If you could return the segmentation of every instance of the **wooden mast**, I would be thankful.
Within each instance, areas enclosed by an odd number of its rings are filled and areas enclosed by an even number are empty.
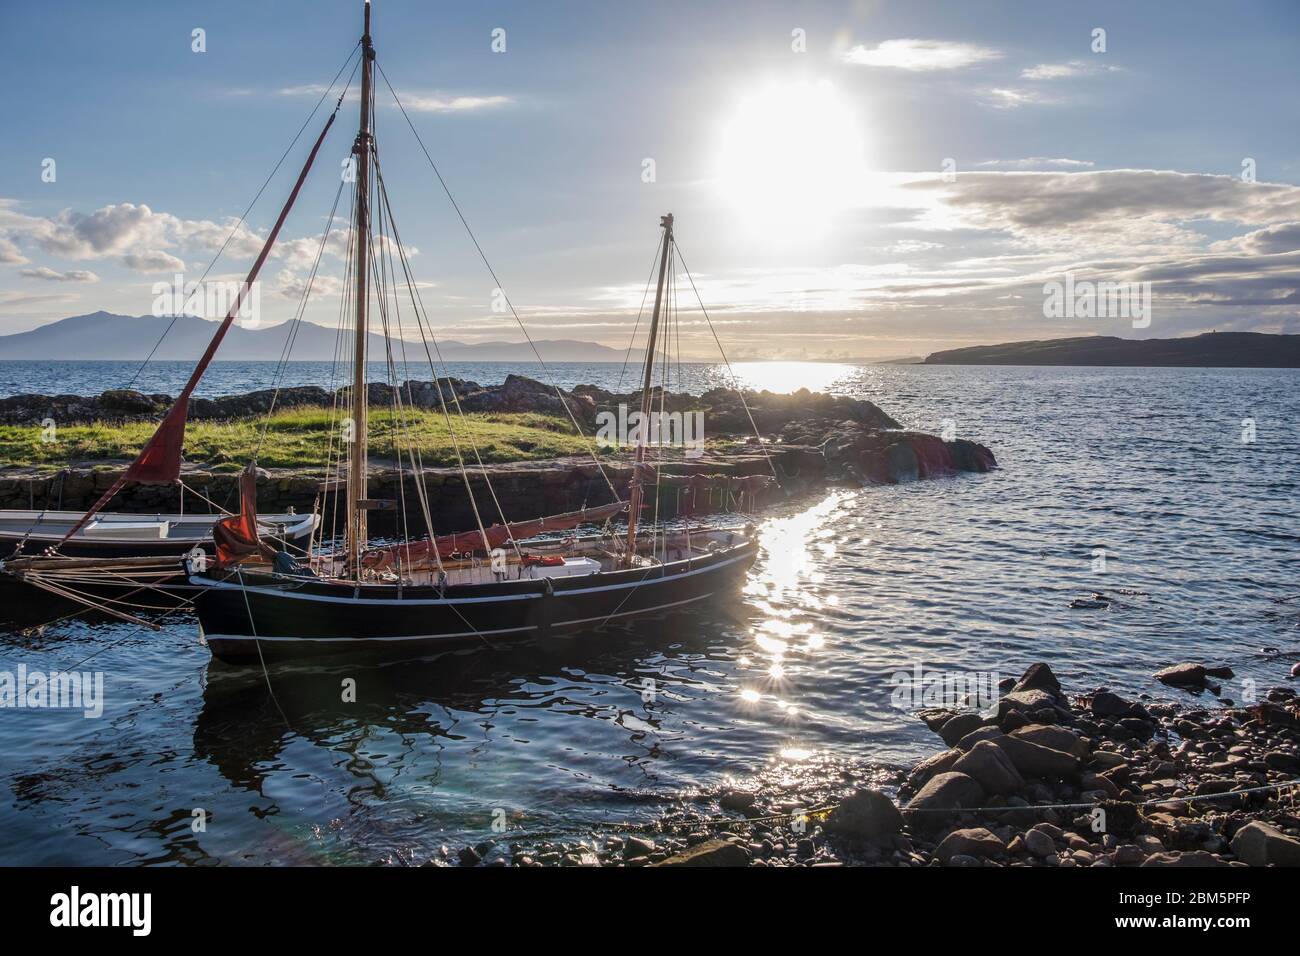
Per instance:
[[[670,248],[673,240],[673,214],[661,216],[661,225],[664,231],[657,286],[646,351],[641,404],[641,421],[630,488],[627,545],[623,560],[624,566],[630,566],[636,551],[636,537],[639,513],[642,503],[641,466],[645,459],[646,437],[649,428],[651,405],[651,388],[657,338]]]
[[[370,1],[365,0],[362,48],[359,130],[353,148],[356,170],[356,249],[355,272],[356,311],[352,397],[353,430],[347,489],[347,541],[350,566],[356,576],[360,576],[361,556],[366,547],[368,534],[366,503],[368,495],[368,398],[367,377],[369,220],[368,216],[369,156],[371,147],[370,114],[372,74],[374,54],[370,32]]]

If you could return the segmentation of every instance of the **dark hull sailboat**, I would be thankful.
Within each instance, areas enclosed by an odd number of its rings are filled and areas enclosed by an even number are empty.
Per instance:
[[[244,471],[239,512],[215,522],[213,558],[196,552],[185,558],[185,587],[213,656],[235,664],[372,649],[406,656],[460,646],[534,639],[697,606],[736,591],[759,552],[753,529],[640,527],[643,509],[656,518],[662,476],[646,458],[650,438],[638,430],[632,472],[625,494],[615,487],[589,441],[589,451],[610,493],[604,502],[566,514],[521,521],[508,521],[473,436],[450,382],[393,216],[372,124],[376,64],[367,1],[360,51],[360,124],[353,148],[353,201],[346,246],[353,260],[344,301],[351,303],[352,381],[331,412],[339,442],[322,449],[328,479],[321,485],[335,519],[344,523],[338,546],[322,541],[298,557],[264,537],[257,518],[255,462]],[[396,382],[397,369],[408,365],[408,346],[423,345],[441,411],[478,529],[435,537],[436,515],[419,446],[409,426],[410,390]],[[648,422],[657,398],[661,417],[671,367],[669,343],[681,341],[675,302],[673,215],[662,216],[657,284],[645,351],[640,414]],[[387,425],[402,476],[395,501],[370,496],[368,342],[372,310],[383,329],[392,406]],[[130,469],[66,537],[90,520],[125,481],[174,481],[179,471],[186,403],[234,317],[233,309],[218,330],[178,401]],[[368,512],[395,511],[404,532],[413,518],[429,529],[429,537],[378,546],[368,539]],[[345,86],[245,284],[253,283],[348,92]],[[476,499],[465,452],[478,464],[486,497]],[[586,438],[579,420],[552,381],[576,432]],[[601,529],[585,537],[559,537],[584,525]],[[45,571],[47,588],[69,590]],[[331,210],[321,249],[335,220]],[[663,379],[652,388],[657,361]],[[626,528],[611,523],[626,512]],[[416,324],[403,325],[402,307]],[[101,578],[113,569],[95,568]]]
[[[632,618],[660,615],[735,593],[756,557],[758,544],[738,532],[706,531],[668,545],[672,560],[620,569],[595,557],[604,538],[585,539],[565,548],[565,564],[575,565],[573,573],[533,578],[525,568],[514,578],[480,584],[418,585],[399,588],[391,584],[357,585],[242,570],[219,580],[212,576],[191,576],[191,583],[203,586],[195,605],[206,643],[216,658],[233,664],[355,651],[379,651],[410,656],[468,646],[485,646],[593,629]]]

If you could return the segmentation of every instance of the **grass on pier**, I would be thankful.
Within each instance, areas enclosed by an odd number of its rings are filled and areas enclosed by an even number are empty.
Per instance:
[[[191,421],[186,428],[185,456],[188,463],[236,471],[255,455],[260,466],[275,468],[323,469],[328,451],[330,431],[339,427],[328,408],[299,407],[277,412],[268,422],[264,416],[229,422]],[[157,428],[153,422],[117,424],[99,423],[57,427],[53,442],[44,441],[40,426],[0,426],[0,466],[33,466],[97,460],[128,460],[134,457]],[[586,453],[587,446],[567,419],[532,413],[484,413],[452,418],[455,437],[468,464],[474,463],[471,441],[485,462],[506,462]],[[406,410],[407,431],[427,467],[456,464],[451,436],[441,411],[415,410]],[[371,409],[369,452],[375,462],[396,458],[392,409]],[[405,462],[407,442],[404,438],[397,445]],[[258,444],[264,427],[266,435],[259,451]]]

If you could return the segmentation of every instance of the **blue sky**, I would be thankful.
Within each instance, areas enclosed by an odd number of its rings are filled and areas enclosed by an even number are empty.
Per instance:
[[[966,344],[1099,333],[1164,337],[1215,328],[1300,332],[1300,70],[1300,6],[1293,3],[739,3],[441,3],[376,0],[376,52],[534,336],[627,344],[664,212],[675,212],[681,250],[728,345],[737,356],[806,358],[889,357]],[[0,5],[0,120],[0,334],[99,309],[139,315],[151,311],[154,282],[199,275],[326,85],[359,35],[359,2],[58,2],[19,4]],[[400,227],[436,330],[458,340],[520,339],[511,319],[491,310],[493,286],[381,83],[376,136]],[[349,102],[262,278],[264,321],[289,318],[325,221],[357,120]],[[1152,323],[1139,329],[1126,319],[1045,319],[1043,284],[1069,272],[1080,280],[1152,282]],[[213,274],[242,276],[305,155],[306,133]],[[342,257],[327,254],[307,318],[335,322]],[[683,350],[708,357],[706,334],[682,296]],[[206,31],[206,53],[191,51],[193,29]],[[505,29],[506,52],[492,52],[493,29]],[[42,181],[44,159],[55,159],[55,181]],[[1105,30],[1105,52],[1094,51],[1094,29]],[[1247,159],[1257,181],[1241,181]]]

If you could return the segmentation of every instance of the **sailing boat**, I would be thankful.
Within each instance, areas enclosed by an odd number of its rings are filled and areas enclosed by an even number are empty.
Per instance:
[[[665,533],[640,528],[638,518],[652,468],[645,462],[647,445],[638,441],[628,500],[537,520],[507,523],[400,545],[370,548],[364,538],[365,473],[356,470],[357,454],[353,452],[347,489],[351,510],[344,555],[324,556],[298,567],[265,563],[279,557],[259,539],[251,522],[225,518],[219,526],[217,567],[191,561],[189,583],[198,590],[194,604],[206,643],[215,657],[234,664],[369,649],[414,653],[596,629],[610,623],[685,608],[737,590],[758,554],[754,530],[690,529]],[[663,243],[642,388],[642,416],[650,412],[652,373],[673,236],[673,216],[662,217]],[[607,533],[563,538],[537,536],[608,518],[628,511],[627,531],[615,541]],[[255,510],[255,480],[251,470],[245,474],[244,514]]]
[[[313,554],[305,563],[267,563],[273,556],[247,520],[225,519],[214,564],[191,562],[188,582],[197,589],[194,605],[206,643],[216,658],[234,663],[377,648],[411,654],[463,645],[539,638],[697,605],[738,588],[759,551],[753,530],[643,528],[639,519],[647,498],[645,488],[658,474],[647,458],[646,437],[638,441],[626,499],[616,493],[608,504],[529,522],[501,522],[475,531],[374,548],[368,540],[367,512],[385,504],[369,498],[367,468],[368,388],[366,355],[372,267],[384,263],[372,250],[401,245],[394,226],[379,242],[370,223],[391,213],[382,184],[372,120],[374,53],[367,2],[361,64],[360,126],[353,149],[356,169],[354,299],[351,407],[354,436],[346,451],[346,545],[339,554]],[[656,393],[653,382],[674,256],[673,215],[662,216],[656,290],[642,377],[641,413],[648,417]],[[607,532],[568,537],[538,536],[604,520]],[[255,512],[255,484],[248,480],[245,513]],[[626,532],[614,534],[609,521],[626,511]]]
[[[649,434],[639,429],[626,493],[615,487],[593,447],[588,444],[610,499],[558,515],[522,521],[508,521],[469,429],[456,431],[464,414],[429,325],[389,203],[374,130],[375,70],[384,80],[418,142],[419,134],[375,58],[366,0],[363,35],[343,68],[360,49],[360,123],[352,149],[353,191],[342,302],[352,307],[341,315],[340,344],[351,321],[350,385],[342,389],[338,439],[325,450],[334,521],[344,520],[341,549],[326,541],[325,530],[299,555],[269,543],[256,511],[256,462],[250,462],[240,481],[240,509],[213,526],[214,556],[195,550],[185,558],[180,603],[193,608],[214,657],[235,664],[374,648],[410,655],[468,644],[534,639],[687,608],[737,590],[758,554],[755,530],[641,522],[643,509],[658,517],[659,492],[672,482],[648,459]],[[397,367],[409,367],[397,282],[403,279],[477,528],[459,533],[436,535],[424,467],[408,426],[411,380],[397,384]],[[641,415],[647,420],[658,398],[662,415],[670,372],[668,328],[673,328],[677,253],[672,214],[661,217],[656,286],[642,376]],[[173,480],[179,466],[188,397],[211,361],[239,306],[238,297],[176,403],[130,469],[78,523],[84,526],[126,481]],[[156,592],[159,568],[137,569],[130,558],[96,564],[54,558],[30,558],[18,573],[33,583],[68,595],[77,575],[99,588],[119,578]],[[391,402],[388,420],[398,467],[409,481],[417,507],[408,505],[405,479],[398,500],[372,499],[369,489],[370,407],[378,393]],[[349,77],[245,283],[254,282],[352,85]],[[427,537],[371,542],[368,523],[371,511],[395,513],[403,530],[412,514],[430,530]],[[367,347],[372,309],[382,325],[390,387],[376,390],[368,380]],[[465,448],[479,465],[480,480],[500,520],[485,521],[471,481]],[[482,251],[421,140],[419,144],[481,256]],[[585,435],[562,390],[551,383],[579,435]],[[121,602],[93,605],[134,621]],[[335,218],[331,209],[320,249],[324,250]],[[599,528],[595,533],[571,533],[585,526]],[[625,530],[613,522],[626,513]],[[663,379],[654,383],[657,360]]]

